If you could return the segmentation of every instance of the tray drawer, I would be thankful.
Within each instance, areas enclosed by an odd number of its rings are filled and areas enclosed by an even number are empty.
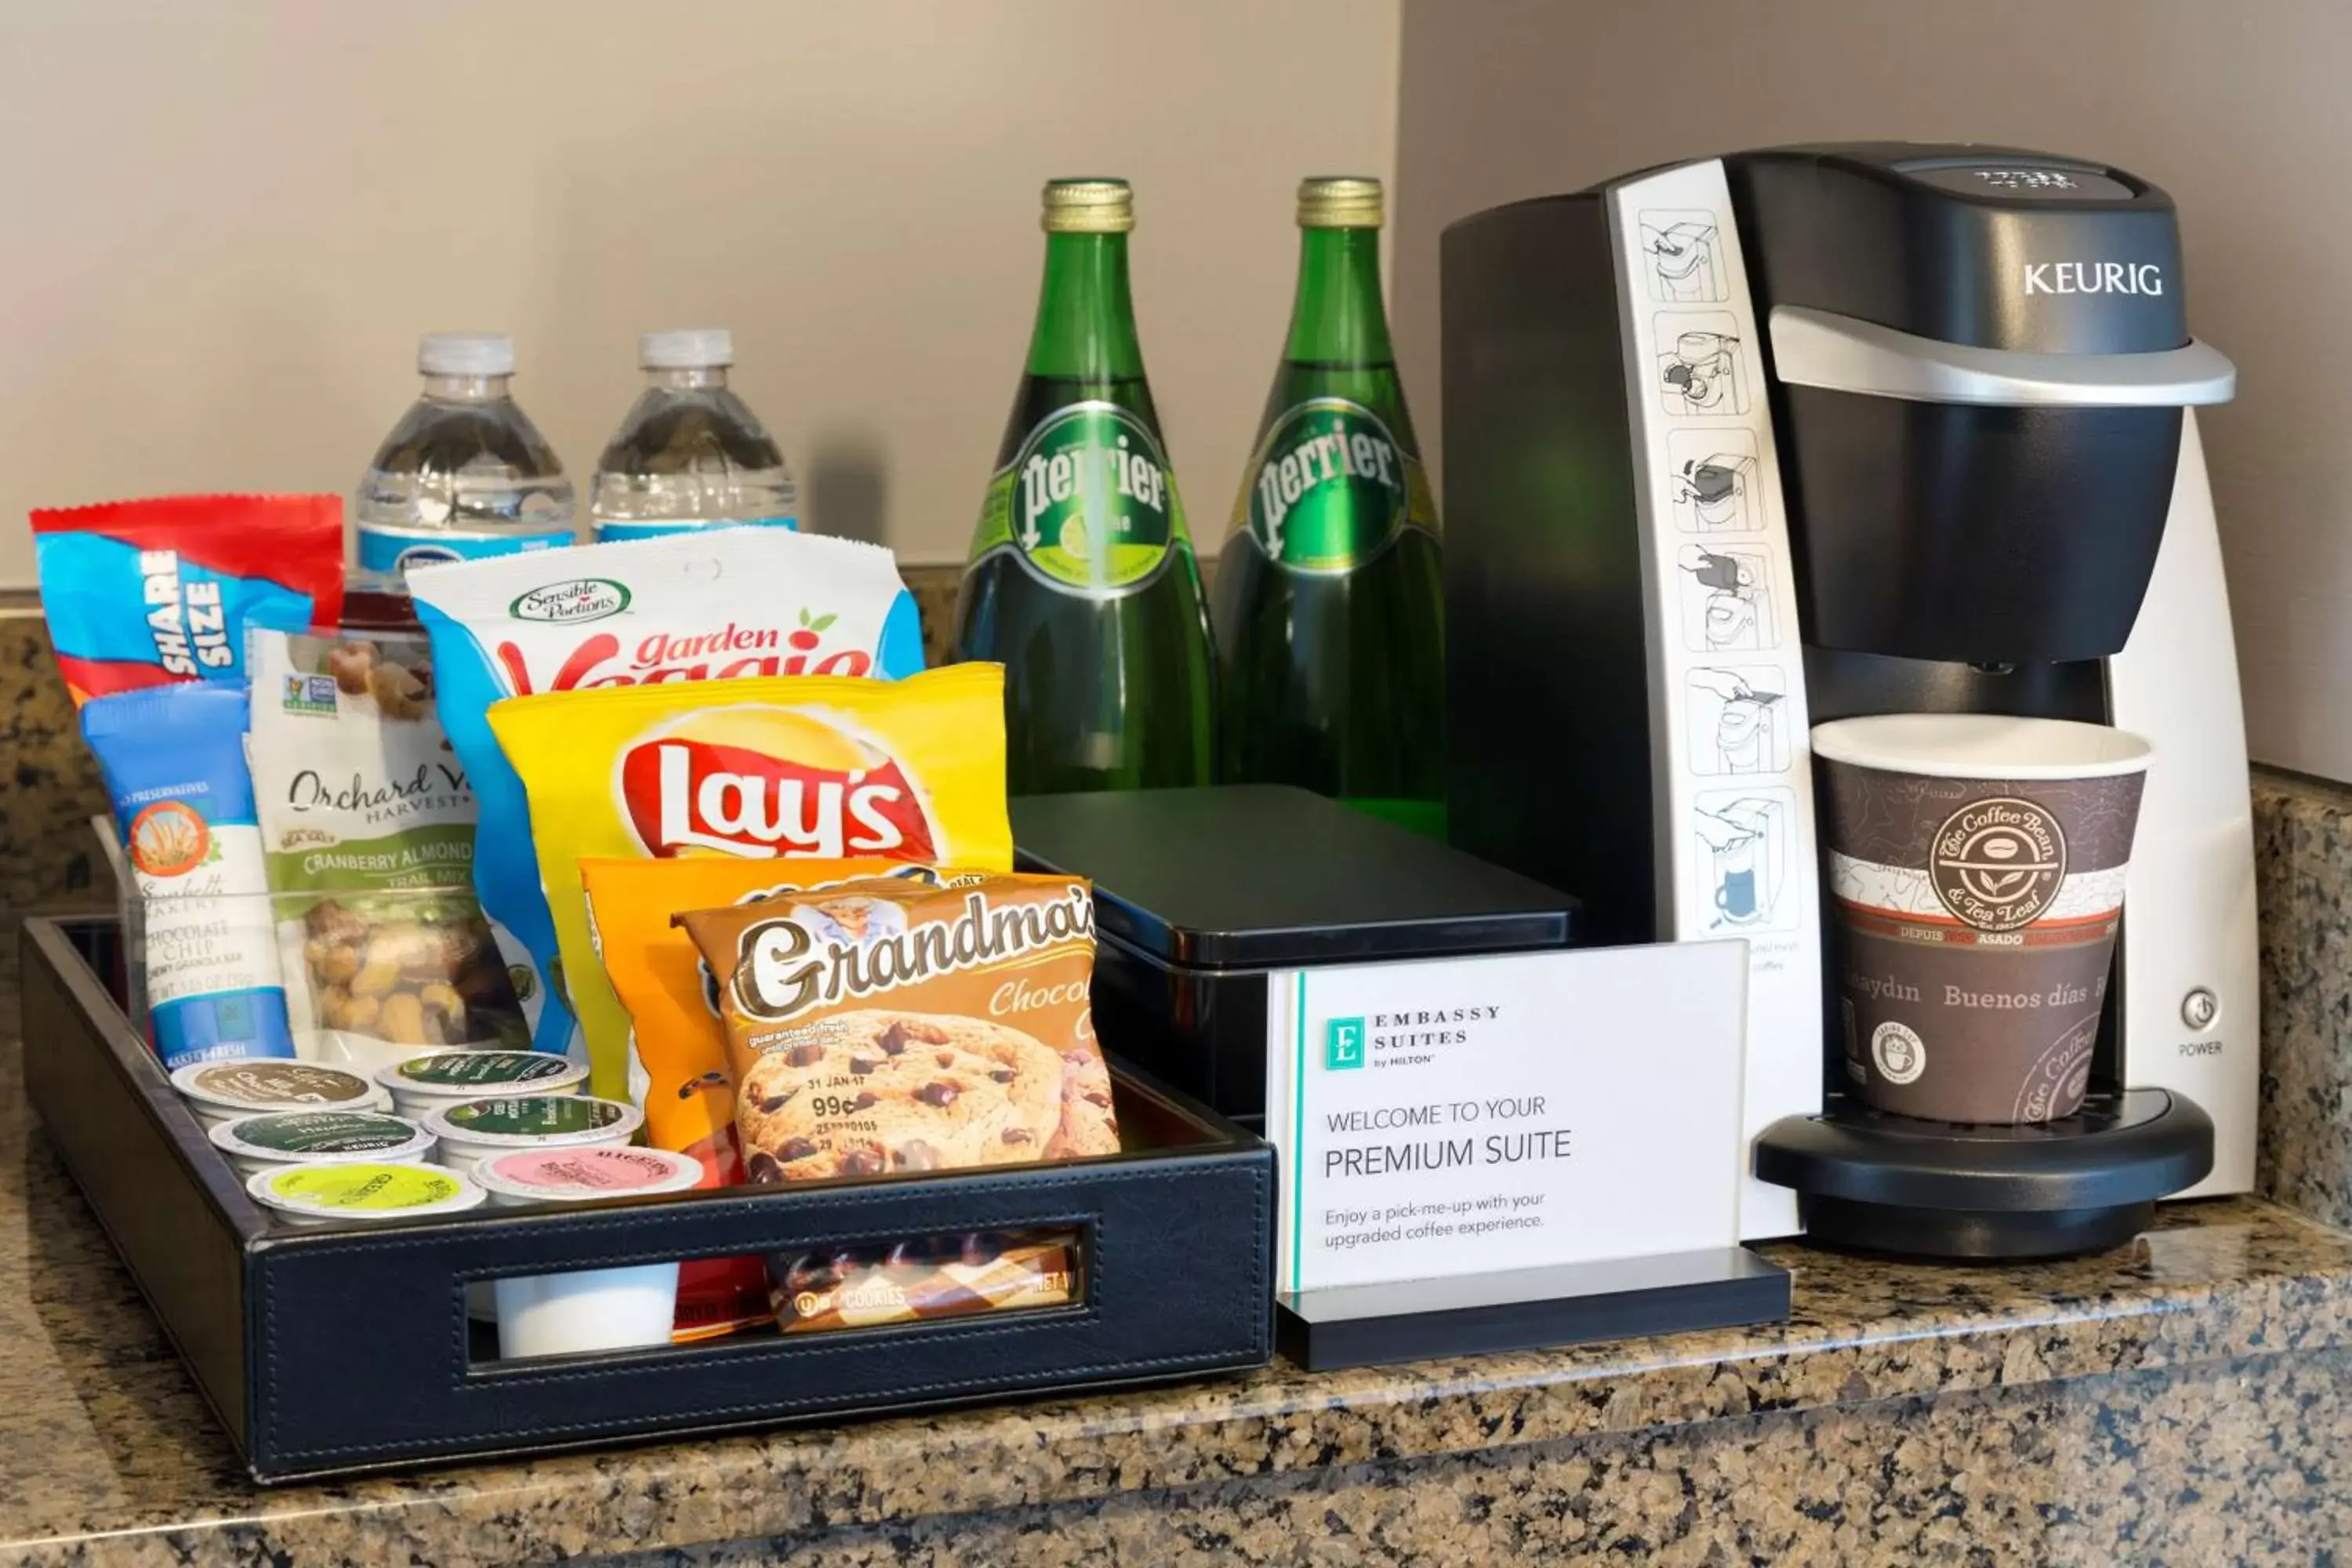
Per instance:
[[[263,1481],[1222,1373],[1262,1365],[1272,1354],[1273,1150],[1247,1131],[1112,1062],[1126,1151],[1116,1156],[1049,1165],[694,1193],[583,1208],[480,1211],[396,1226],[288,1230],[253,1205],[121,1011],[114,921],[33,919],[25,924],[25,1049],[27,1089],[64,1161],[256,1478]],[[1081,1287],[1070,1304],[910,1324],[788,1335],[768,1333],[635,1352],[499,1362],[465,1312],[467,1283],[498,1275],[554,1273],[632,1262],[886,1244],[903,1237],[1042,1229],[1076,1234]]]

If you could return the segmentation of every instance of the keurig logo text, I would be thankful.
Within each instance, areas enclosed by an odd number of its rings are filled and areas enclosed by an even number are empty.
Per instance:
[[[2131,263],[2114,261],[2024,263],[2022,267],[2024,293],[2063,295],[2119,294],[2160,296],[2166,291],[2161,268],[2154,262]]]
[[[1932,847],[1929,875],[1938,900],[1952,915],[1975,930],[2011,931],[2033,922],[2057,895],[2066,871],[2066,841],[2055,818],[2042,807],[2027,800],[2005,797],[1973,802],[1952,813],[1937,831]]]

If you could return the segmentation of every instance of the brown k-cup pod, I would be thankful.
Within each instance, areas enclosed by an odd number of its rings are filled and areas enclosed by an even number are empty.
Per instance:
[[[1885,1111],[1951,1122],[2046,1122],[2080,1109],[2100,1025],[2136,822],[2152,748],[2137,735],[2090,723],[1980,715],[1897,714],[1835,721],[1812,730],[1835,930],[1834,978],[1846,1072],[1865,1101]]]

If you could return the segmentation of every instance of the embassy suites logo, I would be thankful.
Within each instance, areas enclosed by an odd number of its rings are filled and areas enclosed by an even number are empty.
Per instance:
[[[1352,1070],[1372,1065],[1406,1065],[1428,1062],[1434,1047],[1468,1043],[1469,1026],[1499,1018],[1500,1005],[1476,1005],[1401,1010],[1326,1019],[1323,1030],[1323,1066],[1327,1071]],[[1374,1052],[1381,1053],[1378,1064],[1371,1060]]]

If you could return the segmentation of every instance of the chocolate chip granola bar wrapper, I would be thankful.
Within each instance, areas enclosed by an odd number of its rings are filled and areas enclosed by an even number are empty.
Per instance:
[[[689,912],[679,917],[722,984],[719,997],[736,1087],[736,1127],[748,1174],[754,1184],[968,1168],[1110,1154],[1119,1148],[1108,1075],[1093,1031],[1089,991],[1096,940],[1090,884],[1069,877],[1002,874],[932,889],[877,879],[748,906]]]
[[[840,1248],[781,1255],[771,1260],[775,1317],[784,1332],[822,1332],[1066,1304],[1079,1296],[1077,1237],[1067,1230],[911,1238],[885,1247]]]

